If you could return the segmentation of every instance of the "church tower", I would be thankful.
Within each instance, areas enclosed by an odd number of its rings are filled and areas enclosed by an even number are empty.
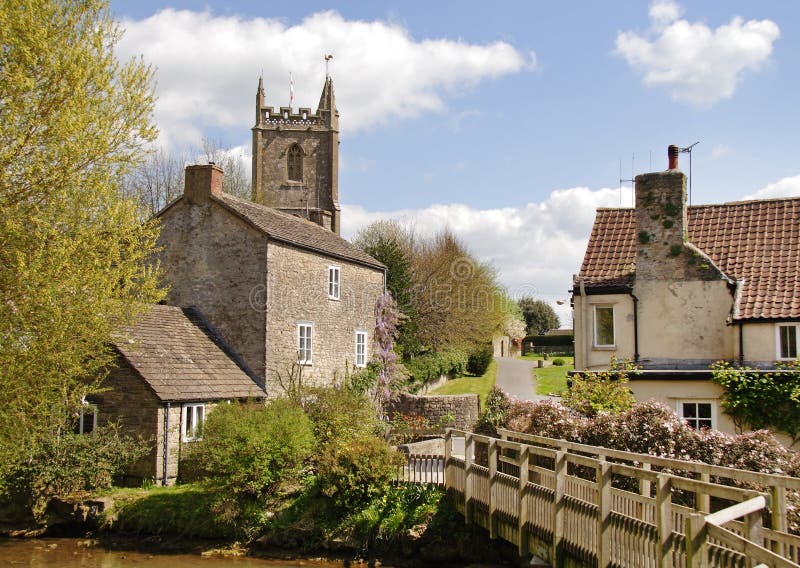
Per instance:
[[[265,106],[265,96],[262,79],[259,79],[256,101],[256,122],[253,128],[252,173],[252,198],[254,202],[278,209],[284,212],[306,218],[336,233],[340,234],[340,207],[338,201],[338,147],[339,143],[338,112],[335,106],[334,91],[331,78],[327,76],[317,109],[313,114],[309,108],[300,108],[295,112],[289,107],[281,107],[277,112],[270,106]]]

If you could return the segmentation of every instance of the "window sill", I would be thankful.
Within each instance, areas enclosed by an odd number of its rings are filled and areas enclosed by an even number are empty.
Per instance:
[[[602,351],[613,351],[617,350],[617,346],[615,345],[603,346],[598,346],[596,345],[592,347],[593,350]]]
[[[340,298],[338,297],[328,296],[328,299],[334,301],[340,301]]]
[[[303,367],[313,367],[313,362],[298,362],[297,364]]]

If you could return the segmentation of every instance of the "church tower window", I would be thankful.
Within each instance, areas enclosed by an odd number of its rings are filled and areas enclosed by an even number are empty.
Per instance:
[[[287,176],[289,181],[294,181],[303,182],[303,154],[302,150],[298,144],[294,144],[288,149],[287,156]]]

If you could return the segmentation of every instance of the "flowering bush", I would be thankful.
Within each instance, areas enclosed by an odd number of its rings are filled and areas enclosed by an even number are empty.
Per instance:
[[[558,402],[547,400],[535,402],[524,402],[511,399],[502,422],[498,426],[521,432],[591,445],[687,461],[695,461],[758,472],[800,477],[800,454],[783,446],[770,432],[763,430],[737,435],[728,435],[715,430],[692,428],[671,409],[656,401],[639,402],[628,410],[615,414],[603,412],[588,418],[571,410]],[[791,533],[800,534],[800,493],[789,491],[787,495],[787,517]]]

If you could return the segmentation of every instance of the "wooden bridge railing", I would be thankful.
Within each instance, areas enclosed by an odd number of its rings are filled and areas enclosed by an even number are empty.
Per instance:
[[[698,566],[742,567],[749,566],[795,567],[800,559],[800,537],[786,533],[786,490],[800,490],[800,479],[687,462],[584,445],[502,430],[500,440],[449,428],[445,442],[444,475],[446,488],[459,496],[466,522],[484,526],[493,538],[501,538],[518,545],[521,557],[535,552],[558,567],[567,559],[590,565],[651,567],[656,568]],[[453,454],[453,439],[464,437],[464,456]],[[767,511],[769,527],[763,526],[762,515]],[[719,484],[720,479],[730,480],[731,484]],[[673,502],[673,496],[686,503]]]

